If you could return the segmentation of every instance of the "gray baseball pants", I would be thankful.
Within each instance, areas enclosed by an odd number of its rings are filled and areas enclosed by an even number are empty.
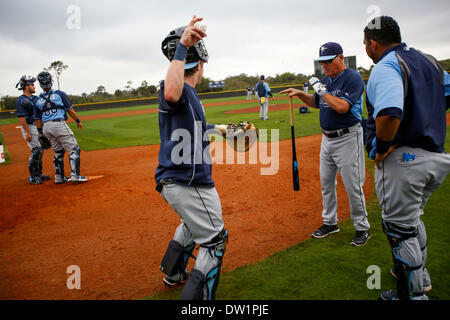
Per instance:
[[[332,138],[322,135],[322,139],[320,155],[320,174],[323,205],[323,210],[322,215],[324,224],[329,225],[335,225],[338,223],[337,210],[337,198],[336,194],[337,176],[339,171],[348,195],[351,216],[354,226],[357,231],[366,231],[370,229],[370,225],[367,218],[366,204],[363,189],[365,178],[365,162],[362,126],[359,124],[350,128],[350,132],[339,137]]]
[[[184,186],[172,183],[163,186],[161,193],[164,200],[167,201],[179,216],[181,220],[181,224],[177,228],[173,239],[185,247],[189,246],[194,242],[201,245],[209,242],[221,232],[224,227],[224,223],[222,217],[222,210],[219,196],[215,188],[204,188],[189,186]],[[215,256],[211,254],[207,248],[200,246],[197,256],[194,268],[206,275],[208,272],[219,264],[219,259]],[[178,280],[181,275],[175,275],[173,279]]]
[[[375,168],[375,185],[378,198],[382,211],[382,217],[384,221],[392,223],[403,228],[414,228],[418,236],[401,241],[400,245],[393,249],[394,264],[396,257],[413,268],[409,284],[411,294],[419,294],[423,292],[424,282],[429,283],[430,279],[425,266],[427,255],[427,238],[424,224],[420,218],[424,213],[424,208],[433,192],[441,185],[450,171],[450,155],[446,153],[436,153],[427,151],[423,149],[404,146],[396,149],[382,161],[381,170]]]

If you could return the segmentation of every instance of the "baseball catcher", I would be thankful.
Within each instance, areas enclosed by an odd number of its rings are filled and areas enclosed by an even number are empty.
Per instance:
[[[208,130],[215,129],[222,132],[227,127],[207,124],[203,107],[194,88],[199,85],[203,76],[204,65],[209,59],[203,39],[206,35],[205,31],[196,27],[194,23],[204,20],[194,16],[189,25],[171,31],[162,43],[162,51],[170,62],[165,80],[160,84],[159,101],[159,128],[161,140],[159,155],[159,163],[155,175],[157,190],[180,217],[181,222],[170,242],[160,265],[160,269],[164,274],[163,283],[169,287],[187,281],[181,294],[182,300],[213,300],[218,285],[222,262],[228,240],[228,233],[224,226],[220,199],[213,182],[211,161],[208,149],[210,141],[202,138]],[[187,140],[195,145],[189,149],[183,149],[180,155],[177,143],[183,134],[188,136]],[[188,277],[187,265],[196,245],[200,245],[195,264]]]
[[[17,90],[22,90],[23,94],[17,98],[16,104],[17,116],[20,122],[22,134],[27,144],[31,151],[28,168],[30,173],[29,182],[30,184],[37,185],[42,184],[42,181],[50,180],[50,176],[41,174],[43,165],[42,161],[44,150],[48,144],[45,144],[45,137],[41,138],[36,127],[36,124],[33,116],[35,104],[38,98],[34,95],[35,91],[35,84],[36,78],[24,75],[20,79],[16,86]]]

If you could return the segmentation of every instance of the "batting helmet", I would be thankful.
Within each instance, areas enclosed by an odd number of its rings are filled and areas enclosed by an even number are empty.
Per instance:
[[[18,88],[18,90],[24,90],[25,86],[31,84],[33,84],[36,80],[36,78],[29,76],[23,75],[20,79],[18,83],[16,84],[16,88]]]
[[[171,62],[175,54],[176,48],[187,26],[183,26],[176,29],[170,32],[168,36],[163,40],[162,45],[162,50],[164,54]],[[189,48],[186,58],[186,65],[197,62],[201,60],[208,62],[209,57],[203,40],[199,40],[193,47]],[[197,66],[194,63],[191,68]]]
[[[39,73],[37,77],[37,79],[42,89],[51,89],[53,83],[51,74],[49,72],[43,71],[44,72]]]

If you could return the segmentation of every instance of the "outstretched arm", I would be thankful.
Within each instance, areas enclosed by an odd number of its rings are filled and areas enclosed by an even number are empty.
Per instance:
[[[307,106],[317,108],[316,104],[315,106],[314,96],[310,94],[308,94],[303,91],[298,90],[293,88],[289,88],[280,92],[280,94],[287,94],[288,97],[297,97],[303,101]]]

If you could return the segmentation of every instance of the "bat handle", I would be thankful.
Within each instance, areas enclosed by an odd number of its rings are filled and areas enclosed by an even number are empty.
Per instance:
[[[293,126],[293,108],[292,97],[289,97],[290,113],[290,125]]]

